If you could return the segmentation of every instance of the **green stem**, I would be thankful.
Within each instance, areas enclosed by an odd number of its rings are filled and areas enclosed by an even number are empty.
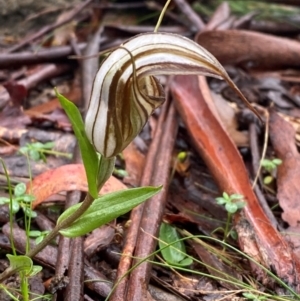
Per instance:
[[[28,284],[28,279],[23,273],[22,271],[23,276],[22,274],[21,277],[21,289],[23,300],[24,301],[29,301],[29,293],[28,288],[29,282]]]
[[[229,227],[231,223],[232,215],[232,214],[228,212],[227,217],[226,224],[224,232],[224,235],[223,242],[226,242],[228,235],[229,231]]]
[[[154,30],[155,34],[157,32],[161,24],[162,20],[169,5],[171,1],[172,0],[167,0],[167,1],[164,7],[163,6],[163,10],[162,10],[160,15],[158,21]]]
[[[59,233],[59,231],[69,226],[79,218],[90,206],[94,200],[94,198],[88,193],[86,197],[79,208],[71,215],[64,220],[59,224],[55,226],[55,227],[44,239],[44,240],[33,249],[25,255],[31,258],[33,257],[48,245]]]
[[[71,215],[59,224],[46,236],[44,240],[33,249],[25,255],[31,258],[33,257],[43,249],[58,235],[60,230],[69,226],[70,225],[82,215],[90,206],[94,200],[94,198],[88,193],[84,201],[83,201],[81,206]],[[0,282],[2,282],[6,279],[14,274],[19,270],[17,269],[13,269],[10,267],[0,274]]]
[[[71,153],[57,152],[59,151],[47,150],[39,149],[38,151],[41,153],[51,155],[49,154],[63,157],[72,158],[72,154]]]

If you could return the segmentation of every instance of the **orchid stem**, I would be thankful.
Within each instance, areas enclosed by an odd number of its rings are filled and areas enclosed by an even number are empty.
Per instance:
[[[167,0],[167,1],[163,8],[161,12],[155,28],[154,31],[155,33],[159,31],[158,30],[160,26],[164,16],[169,5],[171,1],[172,0]]]

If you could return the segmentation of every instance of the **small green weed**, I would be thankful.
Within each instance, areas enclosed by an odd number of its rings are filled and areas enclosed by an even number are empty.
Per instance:
[[[0,205],[9,204],[9,207],[12,213],[15,214],[21,209],[22,209],[24,213],[27,217],[34,218],[37,216],[36,212],[31,209],[31,203],[34,201],[35,197],[29,194],[26,194],[26,186],[24,183],[20,183],[15,186],[13,193],[13,197],[10,205],[10,198],[2,197],[0,197]]]
[[[72,158],[72,154],[54,151],[52,150],[55,145],[54,142],[48,142],[44,143],[38,142],[34,142],[32,143],[28,143],[24,146],[19,149],[19,152],[24,155],[28,155],[30,159],[34,160],[35,161],[43,160],[43,162],[46,162],[46,155],[48,155],[63,156],[68,158]]]
[[[245,201],[243,201],[244,196],[239,194],[235,194],[229,195],[225,192],[224,191],[222,197],[220,197],[216,198],[217,203],[220,205],[224,205],[225,209],[227,212],[227,219],[225,228],[224,233],[224,237],[223,241],[226,241],[227,237],[231,234],[233,238],[236,238],[236,232],[233,231],[229,229],[232,219],[232,215],[236,213],[237,211],[241,209],[246,205]]]
[[[269,159],[264,159],[261,161],[261,165],[264,169],[265,171],[269,173],[269,175],[265,176],[263,180],[264,184],[268,185],[268,184],[272,183],[275,177],[276,171],[277,171],[277,167],[282,164],[282,160],[277,158],[275,158],[271,160]]]
[[[244,207],[246,203],[245,202],[241,200],[242,198],[243,200],[244,196],[239,194],[236,194],[228,195],[225,191],[222,196],[215,199],[219,205],[224,205],[224,206],[226,210],[229,214],[233,214],[237,212],[238,210],[243,208]]]

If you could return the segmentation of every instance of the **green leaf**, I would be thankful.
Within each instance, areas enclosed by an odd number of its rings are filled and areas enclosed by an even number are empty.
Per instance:
[[[28,152],[29,157],[34,161],[36,161],[40,160],[40,154],[38,150],[34,149],[30,149]]]
[[[28,147],[24,146],[22,147],[20,147],[19,150],[20,153],[25,155],[28,151]]]
[[[160,227],[159,236],[159,246],[161,249],[161,253],[163,257],[166,262],[172,265],[183,266],[189,266],[193,261],[189,258],[187,258],[186,251],[184,243],[180,240],[181,238],[178,233],[176,229],[170,225],[166,223],[162,223]],[[170,246],[166,247],[168,244],[172,244]]]
[[[162,187],[143,187],[124,190],[115,192],[102,196],[94,201],[84,214],[69,227],[60,231],[61,234],[67,237],[74,237],[81,236],[95,229],[126,213],[136,206],[159,192]],[[58,219],[58,225],[77,210],[81,204],[76,204],[65,211]]]
[[[246,206],[246,202],[242,201],[237,201],[239,202],[235,202],[236,205],[238,209],[241,209],[245,207]]]
[[[10,263],[10,267],[13,269],[17,269],[19,271],[26,271],[26,273],[30,271],[32,269],[33,263],[31,259],[29,257],[21,255],[16,256],[14,255],[8,254],[6,255]]]
[[[237,240],[238,238],[238,234],[236,230],[233,229],[230,231],[230,235],[232,239]]]
[[[27,147],[32,147],[30,148],[38,150],[40,149],[44,149],[44,144],[40,142],[35,142],[27,145],[29,146]]]
[[[12,201],[12,206],[11,208],[9,204],[9,207],[13,214],[17,213],[20,209],[20,205],[19,202],[17,202],[14,198]]]
[[[37,245],[43,241],[45,237],[44,236],[40,236],[35,239],[35,244]]]
[[[229,195],[225,192],[224,191],[222,196],[226,201],[230,200],[230,199]]]
[[[225,207],[226,211],[232,214],[236,213],[237,209],[238,211],[238,206],[234,203],[229,202],[227,203],[226,203]]]
[[[126,170],[114,168],[113,173],[114,175],[118,177],[123,178],[128,176],[128,172]]]
[[[18,197],[19,196],[21,196],[25,194],[26,190],[26,185],[24,183],[20,183],[16,185],[14,189],[14,195]]]
[[[35,196],[26,194],[23,196],[23,201],[26,203],[30,203],[34,201],[35,200]]]
[[[57,92],[56,89],[56,94],[59,100],[61,105],[65,111],[69,118],[73,128],[75,134],[78,141],[87,177],[89,192],[94,198],[98,198],[97,178],[99,162],[97,153],[92,145],[86,135],[85,128],[81,115],[77,107],[71,102],[62,95]]]
[[[178,153],[177,158],[179,162],[184,162],[186,159],[188,155],[187,152],[183,151],[182,151]]]
[[[272,160],[275,165],[277,165],[277,166],[282,164],[282,160],[278,158],[276,158]]]
[[[233,200],[240,199],[244,198],[244,196],[240,194],[234,194],[230,195],[230,200]]]
[[[10,199],[5,197],[0,197],[0,205],[3,205],[9,203]]]
[[[34,276],[43,270],[43,267],[42,266],[34,265],[33,265],[31,270],[30,273],[29,272],[27,276],[32,276],[30,277]]]
[[[268,185],[269,184],[273,181],[273,177],[271,176],[266,176],[266,178],[265,176],[263,180],[264,184]]]
[[[37,213],[30,208],[26,207],[25,208],[23,207],[24,214],[28,217],[32,218],[36,218],[37,217]]]
[[[55,145],[55,143],[51,141],[52,142],[47,142],[43,144],[43,149],[52,150]]]
[[[175,265],[183,267],[190,266],[193,262],[192,258],[187,257],[183,259],[183,260],[176,264]]]
[[[226,203],[228,201],[226,200],[222,197],[220,197],[216,198],[216,200],[217,204],[222,205]]]
[[[29,231],[29,236],[32,237],[37,237],[41,236],[42,232],[38,230],[33,230]]]

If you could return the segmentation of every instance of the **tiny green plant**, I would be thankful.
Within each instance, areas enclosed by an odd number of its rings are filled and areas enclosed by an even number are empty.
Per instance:
[[[261,165],[267,173],[269,173],[268,175],[264,177],[263,181],[265,185],[272,183],[275,177],[276,171],[278,166],[282,164],[282,160],[278,158],[275,158],[271,160],[269,159],[264,159],[261,161]]]
[[[229,234],[233,231],[229,229],[231,223],[232,217],[232,215],[236,213],[239,210],[243,208],[246,204],[244,200],[244,196],[239,194],[233,194],[229,195],[225,192],[224,191],[222,197],[220,197],[216,198],[216,200],[217,204],[222,205],[224,206],[226,211],[227,211],[227,219],[225,228],[224,233],[224,240],[225,242]],[[233,234],[234,236],[234,231]]]
[[[41,160],[46,163],[46,155],[48,155],[63,156],[68,158],[72,158],[72,154],[55,151],[53,149],[56,143],[52,142],[48,142],[44,143],[38,142],[34,142],[32,143],[28,143],[24,146],[19,149],[19,152],[24,155],[26,154],[30,157],[29,158],[35,161],[37,161]]]
[[[9,274],[12,270],[18,273],[20,277],[20,290],[16,291],[10,291],[6,288],[2,288],[12,300],[19,300],[18,296],[21,295],[24,301],[29,301],[29,277],[33,276],[42,270],[42,267],[33,265],[32,259],[27,256],[17,255],[16,250],[14,245],[13,230],[13,216],[22,208],[24,215],[24,220],[26,235],[26,250],[29,250],[30,243],[29,242],[29,229],[32,218],[36,216],[36,212],[31,209],[31,204],[34,199],[32,195],[26,193],[26,185],[22,183],[17,184],[12,190],[12,188],[9,176],[5,165],[2,159],[0,158],[1,163],[5,172],[8,184],[9,198],[0,198],[1,204],[8,204],[10,209],[9,213],[10,219],[10,234],[12,253],[14,254],[8,254],[6,255],[9,261],[9,268],[5,271]]]
[[[16,214],[21,209],[23,210],[24,214],[28,217],[35,218],[36,216],[36,212],[31,209],[31,204],[34,200],[35,199],[33,195],[27,194],[26,193],[26,186],[24,183],[20,183],[15,186],[13,193],[13,197],[10,203],[10,198],[2,197],[0,197],[0,205],[9,204],[9,207],[12,213],[12,214]]]

